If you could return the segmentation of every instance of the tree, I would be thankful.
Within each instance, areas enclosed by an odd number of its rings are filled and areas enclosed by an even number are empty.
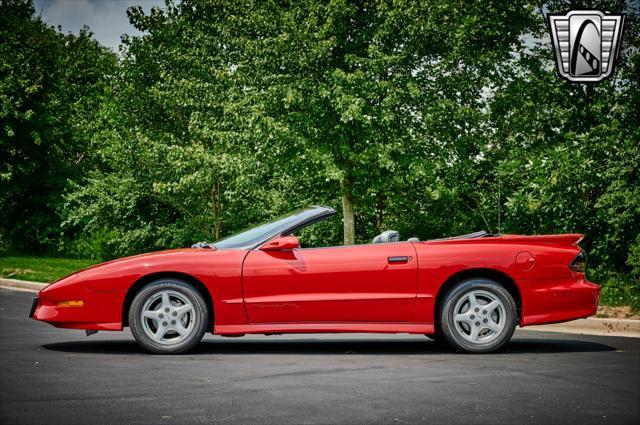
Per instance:
[[[261,143],[256,136],[269,138],[271,149],[282,154],[294,173],[320,172],[314,180],[328,183],[327,192],[339,192],[343,215],[345,244],[354,244],[359,204],[363,221],[370,206],[377,210],[377,228],[381,226],[387,197],[395,188],[397,175],[408,175],[416,154],[433,154],[433,145],[443,144],[440,138],[425,134],[434,120],[451,125],[450,118],[456,114],[463,121],[469,108],[481,104],[477,99],[485,79],[482,75],[496,67],[526,26],[530,9],[519,3],[505,5],[500,2],[457,5],[439,1],[417,3],[411,2],[299,2],[292,4],[273,2],[187,2],[177,8],[197,28],[205,28],[212,41],[203,41],[203,51],[228,57],[227,65],[236,88],[234,109],[242,111],[245,122],[259,126],[261,133],[248,134],[243,139]],[[308,164],[320,164],[316,170],[304,170],[294,162],[302,156]],[[473,26],[477,22],[483,22],[481,29]]]
[[[2,159],[0,167],[0,239],[11,248],[38,251],[55,250],[60,239],[59,200],[68,179],[82,173],[89,165],[87,159],[88,142],[94,120],[94,112],[105,94],[107,76],[116,63],[115,55],[93,40],[89,29],[83,29],[79,35],[63,35],[46,25],[35,15],[30,1],[2,0],[0,7],[0,96],[2,103],[0,114],[0,155]]]
[[[526,49],[505,65],[504,77],[490,103],[490,127],[494,129],[492,148],[485,158],[496,166],[488,172],[494,177],[486,183],[484,192],[496,191],[499,185],[502,192],[503,230],[518,233],[545,233],[578,232],[587,235],[581,244],[589,253],[591,278],[604,285],[603,295],[606,303],[632,302],[640,306],[640,277],[637,273],[638,257],[634,256],[640,236],[640,121],[639,74],[640,56],[639,5],[633,2],[582,2],[571,4],[553,0],[537,10],[537,24],[530,30],[534,36]],[[587,85],[570,83],[558,78],[544,12],[564,12],[569,7],[596,8],[626,15],[621,54],[613,77],[600,83]],[[627,293],[620,298],[620,291]]]

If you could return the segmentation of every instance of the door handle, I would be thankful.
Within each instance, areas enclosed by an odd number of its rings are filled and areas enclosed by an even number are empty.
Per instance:
[[[412,259],[412,257],[408,256],[395,256],[393,257],[388,257],[388,263],[406,263]]]

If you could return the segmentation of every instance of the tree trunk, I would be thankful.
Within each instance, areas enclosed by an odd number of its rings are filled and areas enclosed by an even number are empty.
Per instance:
[[[221,213],[222,209],[220,195],[220,181],[216,180],[211,189],[210,193],[212,208],[213,223],[214,227],[213,231],[215,240],[220,239],[221,221]]]
[[[355,227],[354,204],[354,200],[351,191],[351,183],[348,179],[344,179],[341,181],[342,197],[343,223],[344,237],[344,245],[351,245],[355,244]]]
[[[382,233],[382,226],[384,218],[384,213],[385,201],[386,197],[383,190],[379,190],[377,193],[376,216],[375,227],[376,225],[376,234]]]

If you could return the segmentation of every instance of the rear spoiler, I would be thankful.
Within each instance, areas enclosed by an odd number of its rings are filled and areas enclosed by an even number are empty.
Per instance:
[[[578,246],[578,243],[584,238],[584,234],[569,234],[547,235],[534,235],[530,236],[516,235],[505,234],[501,238],[508,241],[523,242],[527,243],[534,242],[556,244],[563,245]]]

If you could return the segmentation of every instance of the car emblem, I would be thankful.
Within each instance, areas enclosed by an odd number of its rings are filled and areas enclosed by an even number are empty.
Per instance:
[[[560,76],[572,82],[596,82],[604,80],[611,75],[618,55],[624,22],[624,14],[608,14],[595,10],[573,10],[563,15],[557,14],[549,14],[549,23],[556,54],[557,69]]]

